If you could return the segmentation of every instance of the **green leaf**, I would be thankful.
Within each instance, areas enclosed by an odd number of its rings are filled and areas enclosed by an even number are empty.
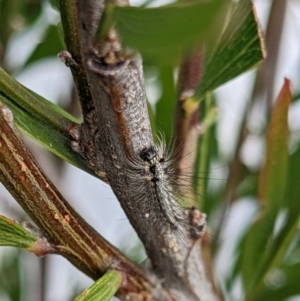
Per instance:
[[[9,219],[4,216],[0,215],[0,246],[9,246],[27,249],[33,246],[36,241],[37,243],[38,237],[34,235],[26,229],[23,227],[17,222],[13,220]]]
[[[58,11],[60,11],[60,4],[59,0],[49,0],[50,3],[52,7]]]
[[[263,258],[264,266],[264,273],[270,273],[275,268],[281,266],[284,261],[287,261],[286,255],[295,236],[299,230],[298,226],[300,217],[299,207],[300,191],[298,177],[299,179],[300,157],[300,146],[299,149],[290,157],[289,162],[288,183],[284,199],[284,203],[282,204],[286,209],[286,214],[285,223],[280,231],[269,246],[268,251]],[[256,301],[259,296],[264,295],[264,291],[266,288],[264,283],[261,287],[252,292],[252,299]]]
[[[63,110],[59,107],[26,88],[16,81],[10,76],[0,67],[0,92],[5,95],[13,101],[24,110],[33,115],[38,117],[43,120],[51,126],[63,132],[70,127],[74,126],[73,122],[78,123],[78,120]]]
[[[265,205],[265,209],[248,234],[244,242],[240,260],[244,286],[246,291],[247,300],[255,300],[264,286],[264,278],[268,272],[282,264],[284,257],[297,228],[297,224],[295,224],[295,217],[291,218],[282,229],[282,231],[274,238],[274,228],[276,220],[281,209],[288,207],[288,201],[284,196],[286,192],[288,157],[288,139],[289,133],[287,121],[288,108],[291,101],[290,83],[286,79],[275,104],[267,135],[266,160],[261,172],[259,180],[259,189],[260,197]]]
[[[261,284],[262,279],[262,275],[265,273],[263,268],[266,255],[269,247],[273,240],[271,240],[274,229],[275,222],[278,214],[278,210],[271,210],[264,212],[259,218],[252,227],[244,239],[242,243],[240,258],[239,262],[243,280],[244,287],[247,294],[251,293],[258,285],[258,283]]]
[[[267,300],[278,301],[286,300],[289,297],[299,295],[300,293],[299,279],[300,275],[300,263],[289,266],[284,266],[279,269],[270,272],[274,275],[269,275],[266,280],[267,283],[271,282],[268,287],[265,288],[255,301],[263,301]],[[274,284],[272,286],[272,281],[268,280],[273,276],[274,280]]]
[[[14,102],[10,99],[0,93],[0,101],[6,105],[10,108],[14,115],[14,121],[19,128],[25,133],[32,138],[37,141],[43,146],[51,152],[64,160],[85,171],[93,175],[95,175],[86,164],[84,160],[80,157],[78,153],[74,152],[71,146],[71,142],[70,137],[66,136],[56,129],[52,128],[45,122],[33,115],[32,115],[20,107]]]
[[[8,246],[26,249],[28,251],[33,253],[38,256],[42,256],[46,254],[54,252],[54,248],[47,240],[42,234],[38,228],[33,227],[30,223],[24,222],[20,222],[9,219],[4,216],[0,215],[0,246]]]
[[[284,196],[286,184],[288,161],[288,150],[289,132],[287,116],[288,114],[288,109],[292,98],[290,88],[290,83],[286,78],[281,91],[277,99],[273,112],[267,135],[266,156],[265,162],[260,175],[259,186],[259,196],[261,201],[266,204],[269,209],[272,206],[281,206],[284,201]]]
[[[90,287],[83,292],[77,297],[73,300],[76,301],[108,301],[114,296],[121,284],[122,280],[122,276],[120,272],[113,270],[107,272],[98,280]]]
[[[1,261],[0,280],[0,284],[1,300],[3,297],[3,291],[5,294],[4,300],[7,300],[6,295],[9,301],[22,301],[22,289],[23,279],[22,275],[24,270],[24,263],[21,259],[19,249],[14,249],[1,254]]]
[[[42,59],[51,56],[55,56],[60,52],[65,49],[62,38],[60,36],[59,25],[50,25],[47,29],[46,33],[44,35],[42,40],[37,46],[33,52],[29,57],[23,66],[23,68],[27,66],[31,63],[40,59]]]
[[[220,10],[223,1],[217,0],[203,2],[197,1],[174,4],[156,8],[124,7],[109,5],[105,15],[107,23],[101,24],[104,29],[110,26],[106,24],[114,21],[125,45],[138,50],[142,54],[145,61],[150,62],[159,62],[165,65],[169,64],[173,64],[179,61],[183,52],[203,42],[205,34]]]
[[[204,133],[200,136],[200,140],[198,144],[197,157],[195,167],[195,173],[194,175],[196,188],[197,202],[200,209],[204,205],[206,201],[207,187],[209,175],[209,169],[211,158],[210,146],[211,146],[212,125],[216,122],[217,114],[213,97],[211,93],[207,93],[200,110],[204,117],[201,122],[201,124],[204,129]]]
[[[293,96],[293,101],[299,101],[300,99],[300,93],[296,94]]]
[[[216,45],[211,44],[207,46],[206,57],[204,61],[204,67],[203,76],[200,84],[196,91],[195,98],[201,98],[207,91],[211,91],[230,80],[250,69],[260,62],[265,56],[263,41],[261,35],[260,28],[252,2],[249,0],[241,0],[232,4],[231,14],[227,18],[228,22],[226,27]]]
[[[41,144],[51,152],[64,160],[93,175],[95,175],[86,164],[84,160],[80,157],[78,153],[74,152],[71,147],[71,139],[69,131],[80,122],[75,118],[59,107],[40,96],[28,89],[24,87],[7,74],[4,70],[0,68],[0,100],[11,109],[14,115],[14,120],[18,127],[28,135]]]
[[[289,160],[287,187],[286,196],[285,198],[287,202],[286,205],[289,207],[291,211],[294,211],[300,214],[299,210],[300,190],[299,180],[300,160],[300,144],[299,144],[297,149],[294,153],[290,155]]]
[[[162,94],[160,98],[156,104],[155,111],[155,126],[159,132],[163,133],[164,138],[169,146],[172,139],[173,115],[175,108],[176,91],[175,88],[173,69],[174,68],[167,66],[159,68],[159,75],[158,80],[160,81],[162,89]]]

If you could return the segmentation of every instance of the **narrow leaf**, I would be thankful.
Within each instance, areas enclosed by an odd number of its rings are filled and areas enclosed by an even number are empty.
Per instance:
[[[45,148],[62,159],[87,172],[93,175],[95,175],[86,164],[84,160],[80,157],[78,153],[74,152],[71,147],[71,142],[70,137],[63,134],[58,130],[49,126],[47,123],[33,115],[32,115],[19,106],[9,98],[5,96],[0,93],[0,102],[8,106],[12,111],[14,115],[14,120],[16,124],[22,131],[45,147]]]
[[[28,89],[24,87],[10,76],[0,67],[0,101],[9,107],[12,111],[14,115],[16,124],[28,135],[37,141],[54,154],[77,167],[94,175],[94,174],[79,155],[71,149],[71,141],[70,130],[80,122],[75,118],[59,107],[47,100]]]
[[[271,240],[278,211],[274,210],[270,210],[261,215],[251,228],[249,232],[246,236],[242,244],[240,259],[241,269],[244,287],[247,294],[251,294],[258,285],[261,284],[262,278],[261,278],[264,273],[265,260],[265,256],[270,246]]]
[[[289,133],[287,116],[290,103],[292,98],[290,88],[290,84],[289,80],[285,79],[284,84],[276,102],[267,134],[266,157],[265,162],[260,175],[259,188],[259,194],[260,200],[268,206],[280,206],[281,203],[284,202],[283,198],[285,190],[287,173],[288,159],[288,145]]]
[[[62,132],[64,132],[74,126],[74,123],[78,123],[78,120],[59,107],[43,98],[35,93],[24,87],[10,76],[0,67],[0,93],[5,95],[24,110],[34,116],[36,116],[43,120],[52,127],[56,128]]]
[[[55,56],[60,52],[66,48],[63,44],[62,39],[60,36],[58,25],[49,25],[42,39],[42,40],[36,47],[32,53],[26,61],[23,67],[23,68],[30,64],[31,63],[37,61],[37,60],[47,58],[45,57]]]
[[[283,206],[286,208],[285,213],[286,211],[285,223],[280,231],[273,240],[268,249],[264,257],[262,257],[262,261],[264,265],[262,278],[265,278],[265,275],[271,273],[275,269],[282,265],[283,262],[287,260],[287,253],[290,248],[291,244],[299,230],[299,217],[300,219],[299,205],[300,193],[298,177],[300,165],[300,147],[289,159],[289,172],[288,176],[286,193],[285,193]],[[260,290],[252,291],[250,295],[251,295],[253,300],[257,300],[257,296],[264,294],[264,289],[266,289],[266,285],[264,281],[264,284]]]
[[[113,270],[107,272],[98,280],[90,287],[83,292],[77,297],[73,300],[76,301],[108,301],[114,296],[121,284],[122,280],[122,276],[120,272]]]
[[[300,274],[300,262],[297,263],[290,266],[284,266],[271,272],[271,274],[267,278],[265,282],[269,284],[255,300],[256,301],[263,301],[267,300],[278,301],[286,300],[292,296],[299,296],[300,292],[299,280]]]
[[[27,248],[33,245],[33,244],[39,239],[20,225],[20,224],[13,220],[9,219],[4,216],[0,215],[0,245],[3,246],[9,246],[23,248]]]
[[[298,93],[293,96],[293,101],[299,101],[300,99],[300,93]]]
[[[156,8],[124,7],[110,5],[106,13],[106,19],[115,22],[124,43],[128,46],[138,50],[143,56],[146,61],[163,63],[164,65],[178,62],[183,52],[188,49],[203,42],[205,34],[222,6],[222,0],[214,0],[205,2],[195,1],[188,3],[178,3],[166,6]]]
[[[241,74],[258,64],[265,56],[264,47],[260,27],[252,1],[248,0],[240,0],[240,1],[233,3],[231,13],[227,18],[228,22],[216,45],[211,44],[207,46],[206,57],[204,61],[204,70],[201,82],[196,92],[196,97],[201,98],[205,93],[205,92],[213,90],[219,86]]]
[[[162,94],[160,98],[157,102],[155,108],[155,126],[158,130],[158,132],[164,133],[164,138],[169,146],[171,141],[172,135],[172,128],[173,124],[172,115],[173,114],[169,112],[174,112],[175,108],[175,104],[174,99],[176,99],[176,92],[175,88],[174,79],[173,68],[169,66],[159,67],[159,72],[158,81],[160,82],[162,89]]]
[[[204,100],[202,104],[201,111],[204,116],[201,122],[204,132],[200,137],[200,141],[198,144],[196,167],[194,172],[195,184],[196,188],[197,202],[200,209],[205,203],[206,199],[207,187],[209,175],[209,170],[210,162],[211,158],[210,149],[212,130],[211,126],[215,123],[217,116],[217,111],[214,105],[214,101],[211,93],[207,93]]]
[[[20,223],[20,222],[9,219],[7,217],[0,215],[0,246],[10,246],[15,247],[22,248],[34,253],[38,256],[44,255],[54,250],[47,240],[40,232],[37,228],[32,227],[29,223],[25,222]]]
[[[259,189],[260,199],[264,202],[265,210],[260,213],[260,216],[249,232],[244,242],[241,257],[241,269],[247,297],[246,300],[255,300],[264,286],[264,281],[266,274],[274,268],[279,266],[282,262],[287,249],[298,225],[294,223],[295,220],[293,216],[286,225],[278,236],[274,238],[274,229],[276,220],[281,209],[288,206],[288,202],[284,196],[285,195],[288,160],[288,138],[289,134],[287,120],[288,107],[291,101],[290,82],[286,79],[282,89],[276,101],[267,134],[266,161],[261,172],[259,182]]]

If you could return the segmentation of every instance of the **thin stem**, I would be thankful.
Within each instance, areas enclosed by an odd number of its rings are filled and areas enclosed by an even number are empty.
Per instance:
[[[199,132],[198,128],[200,115],[199,102],[192,101],[191,99],[200,80],[202,74],[203,54],[201,50],[192,54],[181,63],[178,82],[178,97],[176,105],[174,129],[174,136],[176,139],[174,142],[175,148],[178,152],[178,159],[176,168],[176,172],[179,176],[185,173],[192,175],[197,152],[196,151],[198,142]],[[189,191],[193,191],[192,182],[191,180],[188,189]],[[190,196],[194,199],[195,199],[195,196]]]
[[[81,4],[77,1],[73,0],[60,1],[61,16],[64,33],[65,41],[68,50],[70,54],[66,53],[61,53],[61,58],[70,66],[80,102],[83,118],[83,122],[78,129],[78,135],[80,140],[77,151],[81,156],[94,171],[100,179],[108,183],[103,167],[104,159],[100,151],[95,148],[95,140],[98,133],[96,125],[99,123],[97,115],[95,113],[95,106],[88,76],[87,71],[84,67],[84,54],[88,47],[91,43],[92,35],[90,35],[90,28],[96,28],[89,24],[93,19],[88,16],[85,18],[80,18],[78,11],[84,11],[84,7],[78,8]],[[91,9],[90,14],[98,14],[98,9]],[[88,0],[84,2],[84,6],[89,7],[89,3],[94,1]],[[72,63],[68,63],[70,60]]]
[[[198,199],[198,205],[200,209],[201,207],[201,203],[200,199],[205,201],[206,197],[207,183],[207,176],[209,168],[209,152],[211,133],[211,129],[209,128],[204,128],[204,132],[200,139],[200,145],[199,160],[197,168],[197,176],[202,175],[201,176],[197,182],[196,188]],[[213,106],[213,103],[212,94],[208,92],[204,100],[205,104],[205,111],[206,115],[209,113]],[[204,123],[203,126],[205,127]]]
[[[72,58],[75,62],[75,65],[70,65],[70,66],[75,84],[79,97],[84,118],[86,118],[87,114],[94,108],[93,99],[91,94],[90,87],[87,77],[85,69],[83,67],[83,62],[81,50],[80,34],[79,33],[80,31],[79,26],[83,26],[78,19],[78,14],[77,1],[71,0],[67,0],[65,1],[60,1],[60,8],[65,40],[67,47],[68,52],[71,54]]]
[[[285,13],[287,4],[287,0],[273,0],[271,8],[267,27],[265,40],[267,51],[267,55],[266,59],[261,66],[258,72],[256,81],[255,85],[254,94],[255,98],[262,96],[264,91],[268,92],[266,100],[268,115],[269,116],[272,110],[274,99],[274,83],[278,62],[278,56],[280,49],[280,45],[284,22]]]

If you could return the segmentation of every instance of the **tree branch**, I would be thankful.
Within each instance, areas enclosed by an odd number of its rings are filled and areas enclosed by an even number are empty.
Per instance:
[[[203,50],[199,50],[191,54],[184,59],[180,67],[178,82],[178,95],[176,103],[174,130],[174,136],[177,139],[174,141],[175,147],[178,153],[176,171],[179,179],[184,177],[184,174],[190,175],[191,179],[194,172],[193,168],[196,159],[198,140],[200,133],[199,121],[200,109],[200,105],[198,101],[193,101],[192,98],[196,89],[199,84],[202,73],[203,63]],[[189,197],[193,202],[195,206],[197,206],[195,193],[192,180],[188,181],[185,178],[184,187],[189,186],[184,190],[190,192]]]
[[[95,155],[100,154],[104,158],[103,167],[106,177],[126,214],[144,244],[155,274],[163,280],[162,285],[172,300],[214,300],[199,295],[200,290],[193,287],[198,281],[208,296],[212,296],[213,292],[207,293],[208,282],[202,282],[207,277],[203,271],[194,277],[186,267],[188,261],[201,261],[201,255],[197,253],[192,259],[190,251],[195,244],[199,242],[198,238],[202,235],[205,223],[205,216],[193,208],[184,209],[177,204],[171,191],[171,181],[158,172],[173,169],[168,161],[168,154],[154,144],[148,113],[144,88],[141,61],[139,57],[122,49],[117,32],[112,27],[102,41],[94,38],[104,5],[104,1],[78,1],[78,15],[83,61],[85,65],[99,123],[93,125],[97,130],[98,136],[94,137]],[[159,300],[168,300],[165,294],[153,292],[153,296]],[[78,141],[81,146],[80,139],[87,140],[82,135]]]
[[[82,41],[82,36],[81,32],[83,25],[79,20],[77,2],[73,0],[68,0],[66,1],[60,1],[60,8],[63,27],[66,46],[68,51],[64,51],[59,54],[61,59],[71,70],[80,101],[83,117],[83,122],[80,126],[73,130],[73,136],[75,141],[73,143],[73,149],[79,152],[89,165],[95,172],[99,178],[108,183],[108,181],[103,170],[103,164],[104,158],[101,152],[95,149],[94,144],[94,139],[96,139],[99,134],[94,125],[99,123],[97,115],[95,113],[95,106],[86,69],[84,68],[83,61],[83,45],[87,46],[90,42],[89,39]],[[80,134],[80,146],[77,139]]]
[[[113,268],[121,271],[126,279],[118,293],[121,297],[126,295],[130,292],[136,292],[151,295],[152,286],[145,277],[143,272],[103,238],[79,216],[65,200],[48,178],[44,174],[38,166],[36,162],[16,135],[11,112],[5,107],[1,105],[0,120],[0,179],[13,196],[42,231],[54,249],[53,252],[64,256],[70,261],[79,269],[91,277],[96,280],[105,272],[109,269]]]

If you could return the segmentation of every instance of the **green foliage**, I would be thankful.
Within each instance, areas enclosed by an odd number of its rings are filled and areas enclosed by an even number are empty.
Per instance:
[[[266,161],[261,172],[259,191],[261,201],[267,205],[265,206],[269,209],[281,207],[284,203],[284,195],[286,184],[286,180],[287,172],[289,131],[287,118],[288,110],[291,99],[291,94],[289,86],[289,82],[285,79],[285,83],[274,108],[271,121],[269,125],[269,129],[267,135],[267,146]]]
[[[156,112],[154,120],[155,124],[155,127],[161,131],[168,142],[171,141],[172,134],[173,128],[172,130],[173,124],[173,113],[175,110],[175,106],[176,92],[173,74],[173,68],[169,66],[163,66],[158,69],[159,73],[158,80],[161,84],[162,93],[155,106],[155,112]]]
[[[49,25],[44,35],[43,34],[43,38],[40,42],[36,47],[24,64],[23,68],[30,64],[31,63],[37,61],[46,57],[49,57],[57,55],[58,53],[65,49],[65,46],[63,42],[63,38],[60,34],[60,30],[59,25]]]
[[[74,117],[70,115],[59,107],[50,102],[21,85],[12,78],[0,67],[0,101],[8,106],[14,114],[16,124],[28,135],[36,140],[43,145],[47,149],[63,159],[86,171],[90,172],[87,166],[77,153],[72,150],[71,148],[69,131],[79,123]]]
[[[186,43],[180,37],[187,37],[191,42],[199,41],[220,9],[220,4],[217,0],[209,4],[195,2],[188,5],[179,4],[153,9],[122,7],[116,7],[109,9],[107,14],[111,14],[117,23],[128,21],[126,26],[120,25],[121,34],[125,40],[128,35],[135,41],[140,41],[136,44],[131,45],[143,53],[143,47],[147,48],[154,59],[157,55],[161,58],[160,63],[167,64],[168,60],[164,60],[164,51],[158,51],[162,41],[170,59],[174,59],[173,51],[180,53],[182,49],[178,50],[177,46],[191,47],[190,43]],[[77,120],[58,107],[23,87],[8,76],[2,69],[0,75],[0,83],[1,101],[10,107],[15,115],[17,125],[25,132],[49,150],[63,159],[88,172],[88,167],[70,147],[68,132]],[[167,72],[166,67],[162,67],[160,80],[163,88],[163,93],[161,99],[156,105],[157,117],[155,127],[164,132],[168,142],[172,134],[172,119],[166,120],[166,116],[172,116],[169,113],[165,114],[165,110],[170,110],[174,109],[175,90],[171,67]],[[60,40],[56,26],[50,26],[45,36],[45,42],[39,44],[28,60],[26,64],[37,60],[46,55],[52,55],[55,49],[60,50]],[[253,41],[245,48],[241,49],[242,53],[249,51],[260,53],[251,59],[252,63],[250,67],[261,60],[261,43],[257,33],[257,24],[250,6],[247,6],[246,11],[250,17],[242,19],[243,28],[252,28]],[[229,53],[228,67],[239,71],[225,75],[219,84],[223,83],[247,70],[245,66],[241,69],[235,67],[242,65],[245,59],[243,56],[236,58]],[[226,50],[235,47],[234,41],[239,40],[241,36],[241,32],[232,31],[232,26],[224,33],[227,35],[232,34],[227,41]],[[136,28],[142,28],[142,24],[146,25],[148,21],[154,26],[142,33],[150,33],[152,49],[148,48],[149,38],[140,36],[139,31],[135,32]],[[176,30],[184,30],[183,34],[170,35],[170,41],[164,39],[167,31],[174,32],[171,26],[175,26]],[[173,17],[180,11],[180,20],[192,20],[190,25],[184,26]],[[210,63],[204,74],[204,80],[211,73],[210,68],[217,68],[218,63],[214,64]],[[207,88],[197,91],[197,96],[203,92],[217,87],[209,84]],[[219,45],[214,52],[215,57],[219,57]],[[194,27],[191,32],[188,27],[194,25],[195,21],[199,26]],[[194,19],[187,13],[192,11],[196,13]],[[135,25],[137,21],[142,23],[139,27]],[[147,22],[141,21],[146,16]],[[51,44],[56,41],[55,46]],[[156,51],[149,51],[156,48]],[[57,143],[50,142],[55,140]]]
[[[108,6],[106,19],[116,23],[117,28],[121,35],[125,44],[141,52],[146,62],[152,62],[164,64],[172,64],[179,61],[184,51],[199,45],[204,39],[205,34],[220,10],[222,1],[218,0],[208,2],[177,3],[163,7],[153,8],[124,7],[112,6]]]
[[[5,217],[0,215],[0,245],[3,246],[9,246],[23,248],[27,249],[28,248],[32,247],[33,245],[38,239],[34,234],[30,232],[18,223]]]
[[[196,94],[197,98],[203,96],[205,92],[210,91],[250,69],[263,59],[265,55],[263,47],[260,29],[252,3],[247,0],[243,0],[232,4],[231,11],[227,18],[227,24],[225,25],[225,29],[218,40],[215,40],[209,44],[204,63],[204,70],[201,82],[197,89]]]
[[[21,277],[22,271],[22,262],[20,256],[20,251],[17,249],[15,249],[3,254],[2,257],[2,261],[0,273],[0,293],[4,294],[10,301],[22,301],[22,292],[21,294],[22,286],[22,275]]]
[[[292,243],[298,230],[298,224],[300,216],[299,207],[297,203],[300,197],[298,183],[295,176],[297,168],[299,174],[299,152],[289,158],[288,147],[288,140],[289,132],[287,120],[288,108],[292,98],[288,81],[286,80],[276,103],[268,130],[266,156],[264,166],[261,170],[259,187],[260,199],[263,204],[263,206],[258,218],[247,234],[244,238],[239,251],[240,255],[236,266],[234,276],[241,272],[246,295],[246,300],[265,300],[268,291],[271,293],[267,300],[273,300],[273,295],[272,291],[268,286],[268,278],[272,283],[272,278],[276,277],[276,273],[281,275],[285,280],[279,284],[278,289],[281,293],[280,298],[275,300],[283,300],[287,297],[292,295],[295,291],[291,276],[292,270],[295,277],[299,277],[299,273],[298,262],[288,264]],[[283,217],[281,228],[274,226],[280,221]],[[287,282],[288,278],[292,282]]]
[[[195,174],[197,175],[195,178],[195,186],[198,199],[198,203],[201,210],[203,205],[202,200],[206,200],[207,194],[207,189],[209,174],[209,167],[211,156],[211,140],[213,132],[213,127],[211,127],[215,124],[217,117],[217,113],[215,105],[215,101],[211,93],[207,93],[202,103],[201,110],[203,113],[204,119],[203,117],[202,123],[203,133],[198,144],[197,157],[195,167]]]
[[[0,21],[1,19],[0,26],[0,45],[5,49],[7,43],[11,35],[18,27],[31,24],[40,14],[42,9],[42,1],[39,0],[35,1],[12,0],[9,1],[5,1],[1,0],[0,3]],[[0,51],[0,57],[2,56],[1,53],[2,48]]]
[[[71,126],[73,121],[77,123],[79,122],[72,116],[59,107],[41,97],[28,89],[24,87],[12,78],[0,67],[0,90],[2,94],[9,98],[19,106],[25,110],[30,114],[34,116],[39,116],[40,119],[44,119],[46,123],[48,123],[50,127],[57,129],[61,132],[65,132],[68,126]]]
[[[111,270],[113,271],[109,271],[98,280],[90,287],[83,292],[77,297],[76,297],[74,301],[108,301],[113,297],[120,285],[122,280],[122,276],[121,276],[120,272]]]

